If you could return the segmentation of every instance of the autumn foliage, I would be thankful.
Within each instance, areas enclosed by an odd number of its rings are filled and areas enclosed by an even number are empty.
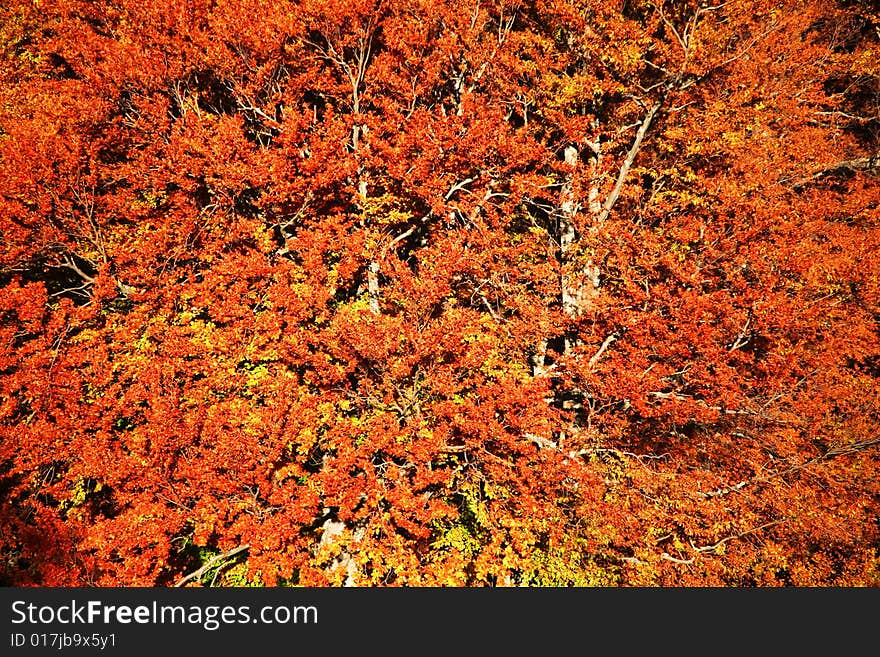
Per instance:
[[[625,0],[464,0],[134,1],[8,0],[0,11],[0,575],[15,586],[328,585],[877,586],[880,574],[880,15],[871,0]]]

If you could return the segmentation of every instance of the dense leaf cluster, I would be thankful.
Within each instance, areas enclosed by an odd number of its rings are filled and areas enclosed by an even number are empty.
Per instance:
[[[715,5],[688,0],[467,0],[132,1],[8,0],[0,11],[0,578],[13,585],[172,585],[178,582],[235,585],[573,585],[872,586],[880,583],[880,451],[880,16],[870,2],[733,0]]]

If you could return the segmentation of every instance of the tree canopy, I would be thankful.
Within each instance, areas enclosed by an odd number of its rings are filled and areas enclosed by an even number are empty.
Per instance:
[[[328,585],[403,586],[877,586],[880,568],[880,15],[871,0],[624,0],[464,0],[133,1],[7,0],[0,9],[0,541],[4,582],[19,586]]]

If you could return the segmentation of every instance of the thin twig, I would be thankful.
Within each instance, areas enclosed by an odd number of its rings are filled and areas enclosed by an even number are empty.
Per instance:
[[[859,452],[874,445],[880,444],[880,436],[872,439],[834,448],[819,456],[808,460],[803,463],[766,475],[744,480],[734,485],[708,492],[699,491],[699,494],[708,499],[725,495],[742,490],[747,486],[762,483],[797,472],[811,466],[840,456]]]
[[[641,147],[642,143],[655,116],[666,99],[666,92],[662,97],[652,106],[643,119],[632,144],[622,164],[614,187],[607,198],[597,219],[597,223],[601,224],[608,218],[622,190],[631,167]]]
[[[665,552],[660,555],[660,558],[674,563],[686,565],[690,565],[695,561],[695,557],[691,557],[690,559],[682,559],[674,557]]]
[[[784,519],[779,519],[764,524],[760,526],[735,535],[728,536],[711,545],[703,546],[698,546],[694,545],[693,541],[689,540],[691,546],[696,552],[701,553],[712,552],[725,543],[729,541],[743,538],[746,536],[771,527],[788,522]]]

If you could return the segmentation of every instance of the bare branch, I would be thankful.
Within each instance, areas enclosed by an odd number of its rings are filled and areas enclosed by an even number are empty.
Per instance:
[[[688,53],[688,44],[685,38],[683,38],[674,25],[668,18],[663,10],[663,2],[655,4],[658,14],[665,25],[670,29],[684,52]]]
[[[830,460],[839,456],[860,452],[872,446],[880,444],[880,436],[872,439],[845,445],[840,445],[831,449],[819,456],[782,470],[744,480],[734,485],[708,492],[701,491],[698,493],[708,499],[725,495],[742,490],[746,487],[756,484],[763,483],[798,472],[821,462]]]
[[[748,316],[736,339],[733,341],[728,349],[730,353],[746,345],[751,340],[748,330],[750,326],[751,316]]]
[[[682,559],[674,557],[665,552],[660,555],[661,559],[669,561],[675,563],[685,565],[689,565],[694,563],[696,557],[692,557],[689,559]]]
[[[214,556],[210,559],[201,567],[195,571],[181,578],[174,586],[179,588],[189,581],[198,579],[212,568],[216,567],[222,567],[223,562],[249,549],[249,545],[245,544],[231,549]]]
[[[447,193],[445,197],[445,201],[449,201],[456,192],[461,191],[467,191],[466,186],[471,183],[476,179],[472,177],[467,178],[454,184]]]
[[[275,225],[278,227],[282,237],[287,237],[287,229],[292,225],[299,221],[304,215],[313,199],[313,194],[309,190],[304,201],[300,207],[291,218],[284,222],[279,222]]]
[[[94,277],[87,274],[78,266],[70,255],[67,255],[59,267],[61,267],[69,269],[75,272],[84,282],[83,288],[94,283]]]
[[[666,93],[657,101],[646,114],[642,121],[632,145],[620,168],[614,188],[607,198],[597,219],[598,223],[604,222],[610,214],[621,192],[631,167],[638,153],[652,121],[665,100]]]
[[[872,172],[877,169],[880,169],[880,150],[872,156],[840,161],[822,168],[810,175],[801,178],[793,182],[788,178],[784,178],[779,182],[784,185],[790,183],[792,188],[797,190],[817,180],[826,176],[848,171],[853,172],[863,171]]]
[[[384,258],[387,251],[393,248],[402,241],[411,235],[414,232],[415,228],[414,226],[407,230],[397,236],[383,248],[380,256],[380,260]]]
[[[589,359],[588,364],[590,368],[593,368],[611,344],[619,339],[619,333],[616,331],[606,337],[603,343],[594,355]]]
[[[763,413],[763,409],[760,411],[749,409],[733,409],[720,406],[715,406],[709,405],[706,401],[678,393],[672,392],[667,392],[653,391],[646,394],[651,397],[657,399],[670,399],[678,401],[692,401],[697,404],[711,410],[727,415],[743,415],[760,417],[761,419],[781,424],[788,424],[788,421],[768,416]]]
[[[856,115],[841,111],[818,111],[814,114],[822,116],[835,116],[863,123],[880,120],[880,114],[873,116]]]
[[[558,446],[556,442],[535,434],[525,433],[524,437],[535,444],[540,449],[545,449],[558,450]]]
[[[783,519],[779,519],[764,524],[760,526],[735,535],[728,536],[711,545],[703,546],[696,546],[693,542],[689,540],[691,546],[697,553],[703,553],[712,552],[727,542],[733,540],[737,540],[754,533],[789,521]]]

